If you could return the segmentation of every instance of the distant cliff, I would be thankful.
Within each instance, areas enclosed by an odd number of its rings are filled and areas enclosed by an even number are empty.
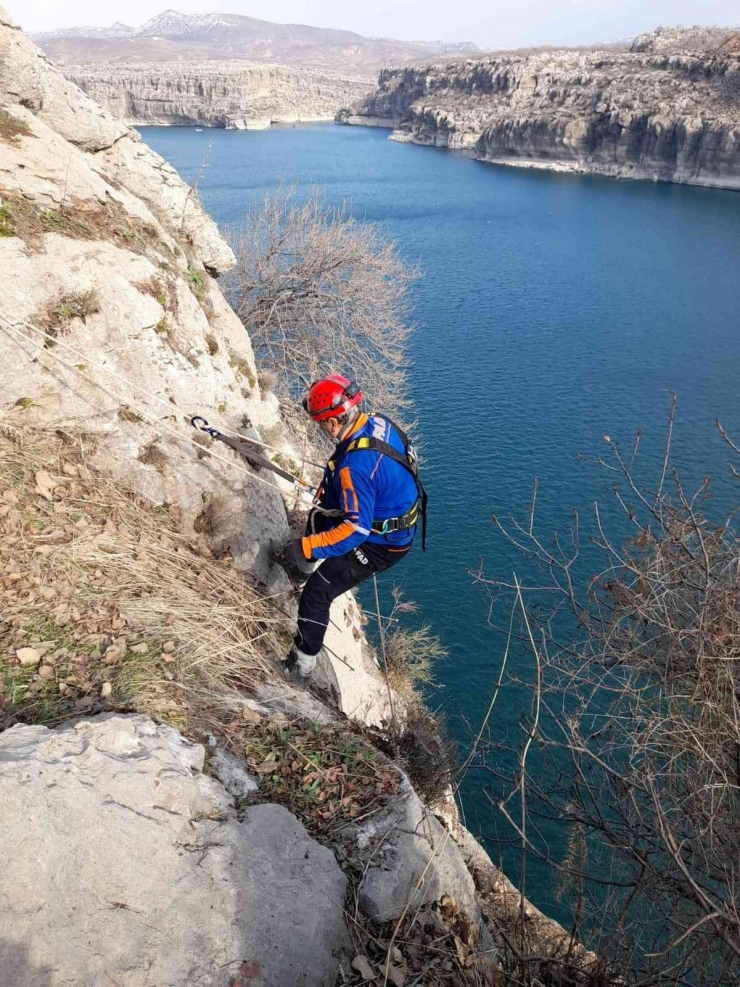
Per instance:
[[[740,57],[724,36],[721,47],[697,53],[581,51],[573,50],[550,51],[382,72],[377,92],[359,105],[337,115],[340,123],[393,127],[395,140],[470,150],[481,160],[494,163],[686,183],[740,190]]]
[[[372,76],[245,62],[218,62],[200,61],[162,64],[135,64],[65,67],[67,78],[119,118],[131,124],[188,125],[234,129],[259,129],[276,122],[331,120],[339,108],[364,97],[373,87]]]

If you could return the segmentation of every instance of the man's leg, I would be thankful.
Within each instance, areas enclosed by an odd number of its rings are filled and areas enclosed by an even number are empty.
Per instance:
[[[405,557],[408,551],[393,551],[377,545],[364,544],[342,556],[328,559],[322,563],[304,587],[299,606],[298,631],[294,645],[299,652],[299,667],[302,675],[309,675],[315,665],[315,658],[321,649],[329,621],[331,604],[338,597],[359,585],[370,577],[391,567]]]

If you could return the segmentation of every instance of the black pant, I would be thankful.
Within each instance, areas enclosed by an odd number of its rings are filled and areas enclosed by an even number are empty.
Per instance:
[[[311,656],[319,654],[329,622],[331,603],[337,598],[376,574],[387,570],[406,556],[411,546],[395,549],[366,542],[343,555],[325,560],[313,574],[304,587],[299,605],[298,628],[295,644],[304,654]],[[312,517],[309,524],[312,534],[318,526]],[[337,523],[335,518],[332,527]]]

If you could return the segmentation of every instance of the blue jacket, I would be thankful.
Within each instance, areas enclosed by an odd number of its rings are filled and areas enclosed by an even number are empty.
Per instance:
[[[303,541],[304,555],[317,560],[342,555],[365,542],[400,549],[407,547],[413,540],[416,528],[381,535],[372,532],[373,522],[404,516],[418,500],[417,484],[410,472],[399,463],[376,451],[358,450],[341,456],[341,448],[347,441],[372,436],[389,444],[403,453],[406,446],[397,431],[388,420],[380,416],[361,414],[351,431],[338,446],[341,458],[333,461],[334,471],[327,467],[319,494],[319,505],[325,509],[342,511],[342,518],[328,531],[305,537]]]

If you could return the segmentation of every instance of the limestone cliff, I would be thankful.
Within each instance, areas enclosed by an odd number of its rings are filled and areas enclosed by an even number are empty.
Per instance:
[[[388,687],[363,634],[360,607],[351,593],[335,601],[327,644],[312,690],[287,681],[280,670],[295,616],[296,599],[282,570],[270,564],[269,541],[287,537],[293,489],[235,456],[196,442],[188,418],[195,413],[294,456],[277,399],[263,390],[249,339],[215,280],[235,260],[187,184],[123,124],[66,80],[0,11],[0,758],[0,819],[7,859],[1,873],[0,981],[4,987],[59,987],[70,983],[177,984],[223,987],[411,981],[433,968],[440,987],[501,982],[499,927],[528,919],[540,955],[592,962],[564,931],[522,900],[458,823],[453,803],[434,812],[388,755],[406,725],[392,733]],[[351,910],[343,908],[348,875],[353,875]]]
[[[0,419],[20,409],[27,424],[59,427],[100,437],[90,463],[153,503],[176,505],[184,533],[204,534],[212,550],[229,557],[257,583],[284,594],[288,582],[268,560],[270,542],[288,536],[288,512],[296,503],[290,487],[270,474],[262,477],[226,449],[217,468],[196,443],[188,418],[197,412],[222,427],[262,440],[269,433],[271,446],[291,452],[275,395],[263,392],[248,335],[217,285],[216,276],[233,266],[234,255],[189,188],[166,162],[140,141],[139,136],[68,82],[2,12],[0,24]],[[328,642],[341,657],[330,680],[346,713],[362,708],[369,722],[380,722],[386,712],[385,684],[363,646],[358,614],[351,598],[339,604]]]
[[[374,79],[366,75],[238,61],[193,61],[189,62],[69,66],[64,69],[67,78],[117,117],[131,124],[188,125],[234,129],[260,129],[276,122],[332,120],[340,108],[365,97],[373,89]]]
[[[341,112],[337,122],[395,128],[391,139],[469,150],[484,162],[566,171],[591,172],[617,177],[669,181],[740,190],[740,59],[728,44],[717,50],[699,53],[546,51],[527,55],[511,55],[421,69],[387,70],[380,74],[378,91],[360,106]]]

